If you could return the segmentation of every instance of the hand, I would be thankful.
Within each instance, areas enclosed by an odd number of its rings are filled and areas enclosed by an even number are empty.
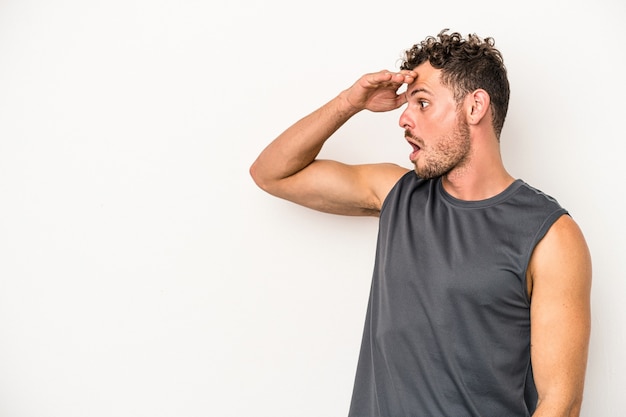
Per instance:
[[[345,99],[352,107],[358,110],[366,109],[375,112],[381,112],[393,110],[398,108],[406,102],[406,96],[403,94],[398,94],[398,89],[404,84],[412,84],[418,75],[413,71],[407,70],[403,70],[399,72],[392,72],[384,70],[382,71],[363,75],[356,83],[342,93]]]

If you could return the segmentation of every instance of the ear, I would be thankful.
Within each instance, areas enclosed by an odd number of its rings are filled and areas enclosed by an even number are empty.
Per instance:
[[[466,98],[467,120],[470,125],[477,125],[483,120],[490,110],[490,96],[484,89],[478,89],[470,93]]]

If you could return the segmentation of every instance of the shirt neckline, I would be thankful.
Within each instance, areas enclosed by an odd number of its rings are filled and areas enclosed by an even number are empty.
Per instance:
[[[483,208],[496,205],[507,199],[519,189],[524,183],[521,179],[516,179],[505,189],[501,193],[489,198],[481,200],[462,200],[455,197],[450,194],[444,189],[441,176],[437,180],[436,189],[445,201],[454,206],[465,208]]]

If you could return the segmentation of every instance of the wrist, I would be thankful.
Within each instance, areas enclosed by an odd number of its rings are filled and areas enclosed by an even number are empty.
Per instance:
[[[337,96],[338,104],[339,108],[338,109],[341,113],[349,116],[353,116],[365,108],[353,104],[349,97],[349,90],[344,90]]]

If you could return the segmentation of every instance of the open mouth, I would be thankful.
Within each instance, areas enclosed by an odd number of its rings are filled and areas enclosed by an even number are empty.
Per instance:
[[[409,158],[411,162],[415,162],[420,151],[421,151],[421,147],[416,143],[415,143],[413,138],[409,135],[405,135],[406,141],[410,144],[413,149],[409,156]]]

